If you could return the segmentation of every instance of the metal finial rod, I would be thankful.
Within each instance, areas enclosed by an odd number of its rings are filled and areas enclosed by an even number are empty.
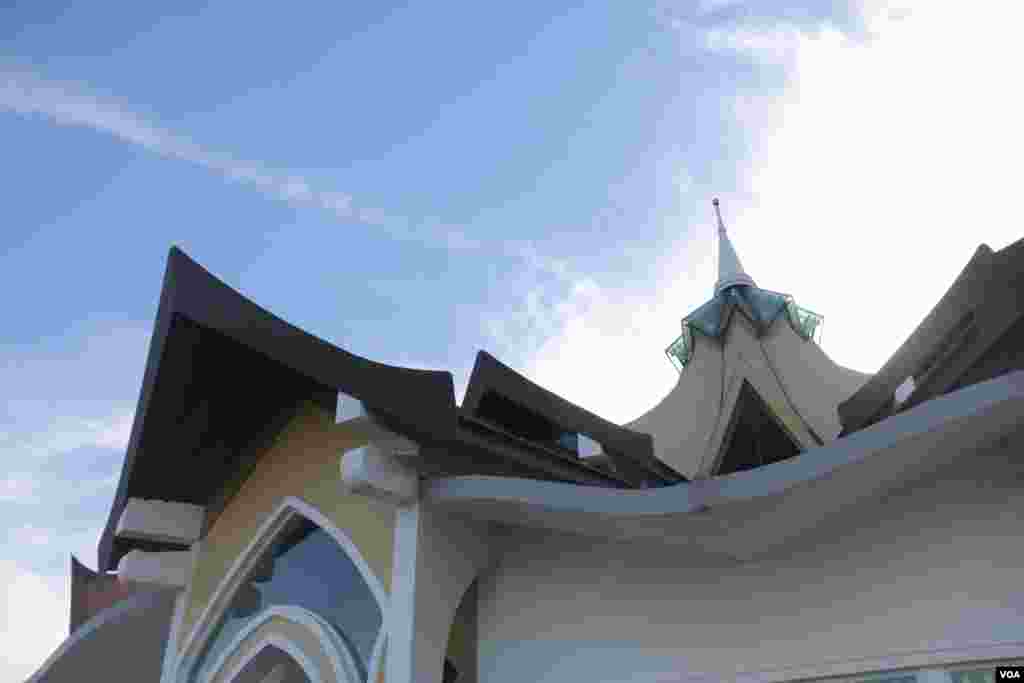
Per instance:
[[[721,232],[725,233],[725,228],[720,209],[720,204],[718,198],[714,198],[712,201],[717,218],[718,228]]]

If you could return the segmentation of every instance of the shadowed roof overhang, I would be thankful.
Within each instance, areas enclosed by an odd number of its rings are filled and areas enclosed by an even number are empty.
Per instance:
[[[894,391],[908,377],[920,374],[925,366],[932,365],[925,382],[918,376],[918,385],[902,408],[906,409],[960,386],[959,382],[983,355],[999,342],[1010,328],[1024,316],[1024,239],[1018,241],[995,253],[986,245],[981,245],[947,291],[910,336],[877,373],[849,398],[837,407],[844,434],[856,431],[883,417],[892,405]],[[1012,368],[1012,362],[979,377],[971,377],[971,382],[991,378]],[[962,333],[953,345],[941,354],[939,350],[958,332]]]
[[[454,438],[456,415],[452,375],[448,372],[411,369],[382,364],[351,354],[276,317],[217,279],[177,248],[171,248],[137,408],[118,487],[105,530],[100,538],[98,564],[101,571],[111,570],[129,549],[148,545],[115,538],[116,527],[128,497],[156,499],[206,505],[252,451],[264,445],[282,429],[301,402],[312,400],[333,413],[338,391],[360,399],[386,427],[424,444],[446,444]]]
[[[477,356],[461,409],[463,413],[482,419],[490,419],[483,407],[488,395],[497,395],[540,416],[564,432],[583,434],[601,444],[605,453],[611,458],[617,469],[631,479],[659,485],[686,481],[684,477],[655,457],[653,453],[653,439],[651,435],[621,427],[594,414],[541,387],[503,364],[486,352],[480,351]]]

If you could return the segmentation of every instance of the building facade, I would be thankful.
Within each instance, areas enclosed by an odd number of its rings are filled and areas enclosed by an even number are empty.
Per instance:
[[[274,317],[172,248],[122,476],[92,572],[73,559],[71,635],[30,681],[125,680],[170,683],[442,683],[864,680],[913,683],[993,681],[994,665],[1024,660],[1024,280],[1024,239],[997,253],[982,246],[949,291],[880,372],[870,377],[835,365],[815,342],[823,320],[787,295],[760,288],[744,270],[718,215],[719,277],[709,301],[683,319],[681,334],[667,349],[680,381],[658,405],[626,426],[614,424],[540,387],[484,352],[479,353],[464,400],[456,405],[451,373],[390,367],[350,354]]]

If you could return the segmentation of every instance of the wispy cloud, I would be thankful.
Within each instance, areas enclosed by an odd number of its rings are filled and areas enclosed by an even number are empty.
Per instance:
[[[0,383],[7,398],[0,410],[0,457],[7,466],[0,476],[0,605],[0,642],[4,643],[5,656],[0,659],[0,680],[22,680],[35,670],[67,635],[68,614],[67,567],[71,552],[89,564],[94,560],[97,540],[113,495],[131,424],[149,333],[143,324],[106,322],[72,329],[73,343],[58,349],[39,348],[36,344],[0,346]]]
[[[0,63],[0,108],[25,116],[42,116],[58,125],[82,127],[108,134],[125,143],[141,147],[155,154],[200,166],[229,180],[247,185],[268,197],[297,206],[318,209],[341,221],[360,223],[375,227],[399,239],[428,240],[458,250],[475,248],[480,245],[459,229],[446,226],[439,232],[410,229],[410,220],[400,216],[392,216],[379,208],[359,205],[349,193],[321,187],[307,178],[268,167],[255,161],[241,159],[218,152],[154,122],[113,98],[99,95],[84,85],[48,79],[30,70]]]
[[[66,577],[45,576],[28,570],[13,562],[0,558],[0,601],[5,606],[0,612],[0,639],[4,644],[4,655],[0,670],[5,680],[20,681],[32,674],[60,643],[66,633],[68,621],[68,591]]]

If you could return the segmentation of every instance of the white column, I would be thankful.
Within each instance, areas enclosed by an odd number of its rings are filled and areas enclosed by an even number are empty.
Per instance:
[[[447,516],[417,502],[397,509],[392,586],[390,603],[387,683],[441,683],[444,657],[454,614],[465,591],[479,572],[490,564],[493,555],[488,540],[488,527],[465,519]]]

